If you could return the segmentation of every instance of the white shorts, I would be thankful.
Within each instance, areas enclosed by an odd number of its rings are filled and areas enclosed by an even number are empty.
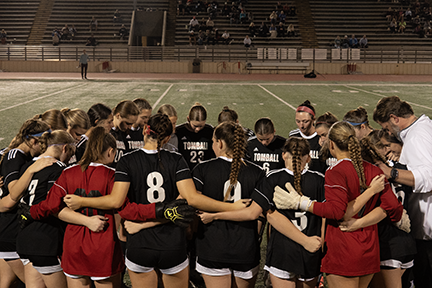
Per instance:
[[[382,261],[380,263],[380,266],[384,266],[386,267],[398,269],[397,268],[403,269],[407,269],[410,268],[414,266],[414,260],[412,260],[406,263],[403,263],[400,261],[392,259],[388,260]]]
[[[310,278],[304,279],[306,278],[301,278],[300,276],[294,273],[286,271],[273,267],[269,267],[266,265],[265,264],[264,269],[273,275],[279,278],[287,280],[291,279],[295,279],[300,281],[303,282],[308,282],[313,280],[316,278]]]
[[[127,268],[131,271],[137,273],[148,273],[154,270],[154,267],[147,267],[139,265],[131,261],[126,257],[125,263]],[[189,266],[189,260],[187,257],[186,260],[178,265],[167,269],[159,269],[162,274],[171,275],[177,274]]]
[[[73,279],[77,279],[81,278],[88,277],[92,280],[95,281],[99,281],[108,279],[112,277],[112,274],[111,276],[103,277],[86,276],[80,275],[71,275],[64,272],[64,274],[68,277]]]
[[[224,276],[233,274],[236,277],[247,280],[252,278],[257,274],[259,269],[259,265],[250,270],[246,271],[240,271],[234,270],[227,268],[218,269],[214,268],[210,268],[203,266],[197,262],[196,263],[196,271],[202,274],[203,274],[211,276]]]
[[[16,251],[14,252],[0,252],[0,259],[11,260],[18,259],[20,258],[17,252]]]

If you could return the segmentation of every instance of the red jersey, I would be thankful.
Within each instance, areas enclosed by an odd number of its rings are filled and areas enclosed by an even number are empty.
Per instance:
[[[376,273],[380,271],[380,260],[378,234],[377,224],[352,232],[342,232],[339,228],[339,222],[345,214],[348,203],[356,198],[360,195],[360,188],[359,179],[355,169],[350,159],[343,159],[327,170],[325,177],[325,194],[326,202],[321,203],[315,202],[314,207],[314,214],[326,218],[325,255],[322,261],[321,271],[326,273],[347,276],[360,276],[368,274]],[[360,213],[353,218],[360,218],[379,206],[386,211],[389,219],[394,222],[399,221],[402,215],[403,207],[395,196],[391,189],[390,184],[386,181],[384,190],[370,199]],[[379,168],[367,162],[363,161],[364,171],[367,185],[369,185],[374,177],[383,173]]]
[[[73,275],[80,275],[98,277],[106,277],[120,273],[124,268],[124,259],[115,228],[114,214],[114,210],[101,210],[89,208],[82,208],[80,212],[88,216],[92,216],[98,214],[108,218],[108,224],[105,230],[96,234],[84,226],[69,224],[66,229],[64,238],[63,251],[63,255],[61,264],[65,273]],[[76,165],[66,168],[50,190],[47,199],[44,201],[32,206],[30,210],[31,214],[34,219],[40,219],[52,214],[59,212],[65,206],[62,199],[67,194],[73,194],[84,197],[98,197],[110,194],[113,186],[115,170],[104,165],[95,163],[91,163],[83,173],[81,167]]]

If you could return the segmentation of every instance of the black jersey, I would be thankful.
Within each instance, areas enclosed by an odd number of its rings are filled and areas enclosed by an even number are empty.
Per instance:
[[[140,127],[134,128],[132,127],[128,132],[129,137],[127,137],[127,152],[134,151],[132,150],[138,149],[143,147],[145,143],[144,144],[144,140],[143,129]]]
[[[197,133],[191,130],[188,123],[184,123],[176,127],[175,133],[178,139],[178,149],[179,153],[183,155],[191,170],[200,162],[214,158],[215,156],[212,146],[213,143],[212,140],[214,128],[210,124],[205,124],[204,128]]]
[[[412,235],[400,230],[386,219],[378,223],[378,228],[380,248],[380,261],[393,260],[408,259],[407,256],[412,256],[413,260],[416,253],[416,243]],[[404,209],[407,209],[409,198],[413,191],[412,187],[394,182],[392,182],[391,185],[393,191],[398,199],[404,207]],[[406,170],[407,166],[396,162],[397,163],[392,163],[394,168]]]
[[[259,261],[259,248],[257,226],[257,220],[252,221],[239,222],[229,221],[214,221],[208,224],[200,223],[198,230],[196,241],[197,257],[212,261],[228,263],[253,263]],[[219,201],[223,201],[226,192],[230,184],[229,178],[231,167],[231,159],[223,157],[218,158],[199,163],[193,171],[194,180],[197,190],[209,197]],[[234,202],[241,199],[246,199],[250,198],[254,190],[265,175],[263,170],[258,166],[246,160],[246,166],[241,167],[238,177],[238,181],[231,193],[228,199],[229,202]]]
[[[304,278],[312,278],[318,276],[320,272],[320,263],[321,257],[320,250],[314,253],[310,253],[299,244],[288,238],[272,227],[268,243],[266,265],[300,275]],[[269,172],[264,180],[252,196],[253,201],[262,207],[263,211],[267,211],[274,208],[273,197],[275,186],[285,187],[285,183],[290,182],[294,187],[294,177],[293,172],[285,168]],[[299,210],[278,210],[278,211],[291,221],[298,229],[308,236],[320,236],[322,221],[320,217],[308,212],[303,212]],[[324,200],[324,177],[320,172],[310,171],[305,169],[302,173],[301,180],[301,188],[303,194],[313,200],[321,202]]]
[[[110,132],[114,137],[116,140],[117,145],[117,149],[115,158],[113,162],[110,166],[114,168],[115,168],[117,164],[123,155],[127,153],[137,149],[143,147],[143,142],[140,141],[137,137],[139,133],[131,133],[133,134],[135,138],[133,138],[130,134],[131,130],[125,132],[113,128]]]
[[[68,165],[73,165],[79,162],[83,156],[87,145],[88,137],[87,135],[83,134],[81,137],[81,138],[77,144],[76,145],[76,149],[75,153],[71,158],[68,163]]]
[[[20,173],[21,169],[27,162],[31,160],[31,156],[26,155],[22,150],[18,149],[10,149],[4,157],[2,162],[0,171],[3,177],[4,184],[2,188],[2,193],[0,196],[1,199],[9,195],[8,185],[12,182],[20,178]],[[15,243],[19,225],[16,214],[16,208],[14,208],[9,211],[0,213],[0,242],[10,242]]]
[[[286,139],[278,135],[275,135],[274,139],[268,146],[264,146],[257,138],[256,136],[252,137],[248,140],[247,151],[247,158],[252,162],[263,168],[267,174],[270,170],[279,169],[285,167],[284,161],[282,157],[282,149],[286,142]]]
[[[115,182],[130,182],[128,194],[129,201],[141,204],[147,204],[159,202],[167,203],[176,199],[179,195],[177,188],[176,183],[183,180],[191,178],[191,173],[189,168],[183,157],[179,153],[171,152],[161,149],[159,153],[155,150],[146,150],[142,148],[126,154],[122,157],[116,167],[115,178]],[[186,243],[183,229],[171,223],[166,224],[143,230],[135,234],[128,236],[127,247],[131,247],[138,248],[142,247],[160,250],[176,250],[185,247]]]
[[[64,227],[62,227],[62,222],[52,215],[50,217],[37,221],[31,223],[18,233],[17,240],[17,250],[18,254],[28,255],[51,256],[55,256],[60,255],[64,233]],[[34,174],[28,187],[21,201],[31,206],[39,203],[45,200],[49,191],[66,166],[63,162],[58,161],[50,166],[49,166]],[[34,158],[31,162],[27,163],[21,170],[22,173],[39,158]]]
[[[289,137],[297,137],[302,138],[308,140],[308,141],[310,145],[310,151],[311,161],[309,165],[309,169],[313,171],[317,171],[323,174],[324,174],[327,169],[329,166],[326,162],[320,159],[319,154],[321,147],[319,144],[319,139],[320,137],[316,132],[309,136],[304,135],[299,129],[294,129],[296,130],[292,130],[289,134]]]

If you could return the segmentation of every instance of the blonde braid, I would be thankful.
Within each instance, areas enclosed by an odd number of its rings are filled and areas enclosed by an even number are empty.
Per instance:
[[[361,151],[360,146],[358,140],[354,135],[350,135],[348,138],[348,150],[353,164],[359,178],[360,186],[361,188],[366,189],[367,189],[367,187],[365,179],[363,163],[363,160],[361,156]]]
[[[372,144],[371,140],[369,137],[365,137],[360,141],[360,145],[362,150],[363,158],[370,158],[373,164],[374,163],[379,160],[380,162],[381,160],[384,164],[387,161],[384,156],[383,156],[376,150],[376,146]]]
[[[294,177],[294,187],[298,194],[302,195],[303,197],[303,193],[301,191],[301,153],[302,147],[296,143],[293,148],[292,161]]]
[[[242,159],[244,157],[245,145],[245,134],[243,128],[238,124],[233,124],[234,128],[234,141],[232,149],[233,153],[233,159],[231,165],[231,169],[229,179],[230,185],[226,192],[224,198],[224,202],[228,199],[232,190],[237,183],[238,176],[241,167],[244,163]]]

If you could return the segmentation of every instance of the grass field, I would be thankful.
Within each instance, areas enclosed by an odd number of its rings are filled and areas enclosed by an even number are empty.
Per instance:
[[[255,122],[258,118],[266,116],[271,118],[275,123],[277,134],[286,137],[291,129],[296,128],[294,119],[295,108],[308,98],[314,105],[318,116],[329,110],[340,118],[349,110],[362,105],[367,109],[370,116],[378,100],[384,96],[397,95],[403,99],[410,102],[414,109],[416,115],[425,114],[432,117],[432,84],[410,83],[399,84],[393,83],[342,83],[331,82],[297,83],[293,82],[279,83],[233,82],[181,81],[143,81],[99,80],[89,81],[59,80],[0,80],[0,146],[5,147],[17,132],[24,120],[51,108],[80,108],[86,111],[93,103],[102,102],[113,108],[120,100],[140,97],[145,98],[152,104],[155,111],[161,104],[169,103],[176,107],[179,118],[178,123],[184,122],[190,107],[196,102],[202,103],[208,110],[208,123],[217,125],[217,116],[223,106],[227,105],[239,113],[240,121],[243,125],[252,129]],[[375,122],[371,121],[372,126],[378,128]]]
[[[0,147],[6,147],[26,119],[52,108],[60,109],[66,107],[87,110],[91,105],[100,102],[112,107],[122,100],[126,99],[145,98],[152,104],[155,112],[163,103],[172,104],[178,111],[178,124],[184,122],[191,106],[196,102],[203,104],[208,110],[208,123],[216,126],[218,114],[225,105],[238,112],[242,125],[252,129],[256,120],[261,117],[270,117],[275,123],[277,134],[287,137],[290,130],[295,129],[295,108],[308,98],[315,107],[318,116],[329,110],[341,119],[346,112],[361,105],[366,108],[370,116],[371,125],[377,129],[378,125],[371,120],[373,110],[378,100],[385,96],[397,95],[412,105],[416,115],[425,114],[432,117],[432,85],[421,83],[379,83],[317,82],[311,83],[299,82],[271,83],[267,82],[261,83],[255,82],[161,81],[92,80],[88,81],[62,80],[0,80]],[[263,287],[261,272],[256,287]]]

